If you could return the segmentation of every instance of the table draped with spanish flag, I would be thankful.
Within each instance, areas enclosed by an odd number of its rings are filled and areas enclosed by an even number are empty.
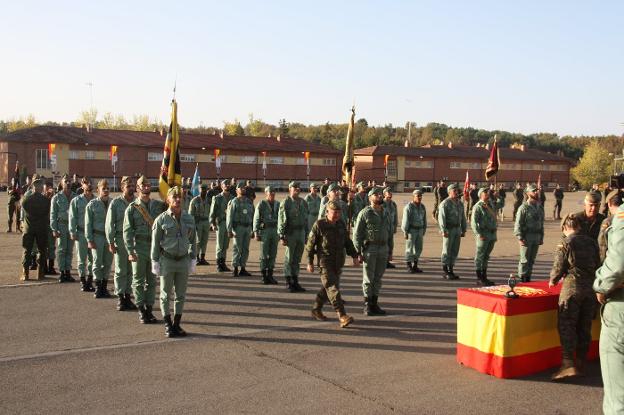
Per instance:
[[[461,364],[500,378],[513,378],[537,373],[561,365],[561,348],[557,325],[558,300],[561,284],[548,288],[548,281],[535,282],[518,284],[514,290],[521,296],[516,299],[507,298],[505,294],[510,288],[506,285],[478,288],[465,288],[457,290],[457,361]],[[600,330],[600,320],[597,315],[592,324],[592,339],[588,359],[595,359],[598,355],[598,342]]]

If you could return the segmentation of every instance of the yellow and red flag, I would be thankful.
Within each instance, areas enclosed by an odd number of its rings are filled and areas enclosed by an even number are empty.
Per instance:
[[[491,149],[487,167],[485,171],[485,177],[488,182],[491,177],[496,175],[499,169],[500,165],[500,161],[498,148],[497,141],[497,136],[495,135],[493,144]]]
[[[162,199],[165,200],[169,189],[175,186],[181,186],[182,181],[181,170],[181,166],[179,154],[179,129],[177,119],[177,103],[174,98],[172,101],[172,111],[171,120],[164,147],[164,151],[159,180],[159,192]]]

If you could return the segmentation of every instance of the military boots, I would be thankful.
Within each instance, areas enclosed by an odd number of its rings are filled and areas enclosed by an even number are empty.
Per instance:
[[[423,270],[418,267],[418,261],[415,261],[413,264],[413,272],[416,273],[423,273]]]
[[[456,280],[460,279],[460,277],[454,273],[454,271],[453,266],[449,266],[448,269],[448,279],[451,280]]]
[[[165,336],[169,338],[176,337],[176,333],[173,327],[173,323],[170,315],[166,315],[164,316],[165,328]]]
[[[295,287],[293,281],[292,277],[285,277],[287,284],[287,288],[290,293],[294,293],[297,292]]]
[[[178,314],[174,315],[173,325],[173,329],[176,335],[177,336],[184,337],[188,334],[186,332],[180,325],[182,315],[181,314]]]
[[[252,274],[251,274],[246,270],[244,266],[240,268],[239,276],[246,276],[244,277],[252,276]]]
[[[226,270],[225,261],[224,259],[217,259],[217,271],[220,272],[227,272]]]
[[[354,322],[354,318],[348,315],[347,315],[343,305],[342,305],[338,308],[337,312],[339,320],[340,328],[344,328],[348,326]]]
[[[48,262],[47,270],[46,274],[51,275],[58,275],[58,272],[55,270],[54,265],[54,259],[49,259]]]
[[[372,309],[372,299],[369,297],[364,297],[364,303],[363,314],[366,316],[370,316],[374,315]]]
[[[371,309],[372,313],[373,311],[373,315],[385,315],[387,314],[385,310],[381,309],[378,304],[378,296],[374,296],[370,298],[372,299]]]
[[[311,311],[311,314],[313,318],[319,321],[326,321],[327,317],[323,314],[322,309],[322,308],[324,304],[324,300],[319,293],[316,294],[314,305]]]
[[[240,276],[238,267],[236,266],[235,265],[233,273],[233,277],[238,277]]]
[[[292,277],[293,284],[295,289],[295,292],[304,292],[307,290],[301,286],[298,281],[298,277],[296,276],[294,277]]]
[[[197,265],[200,265],[205,266],[209,265],[209,263],[205,258],[205,254],[202,254],[199,258]]]
[[[83,290],[81,291],[88,292],[94,292],[95,290],[93,286],[93,277],[92,275],[88,275],[86,278],[86,282]]]
[[[117,309],[119,311],[124,311],[128,310],[125,299],[125,295],[123,294],[118,294],[118,298]]]
[[[274,279],[273,274],[274,270],[271,268],[269,268],[267,272],[268,272],[268,274],[267,276],[270,284],[278,284],[277,280]]]
[[[447,265],[443,265],[443,278],[446,279],[453,279],[450,276],[449,267]]]
[[[133,302],[129,293],[127,293],[123,296],[125,297],[126,306],[128,310],[137,310],[137,307]]]
[[[268,278],[268,270],[266,269],[262,269],[261,272],[262,278],[261,282],[265,285],[267,285],[271,284],[270,280]]]
[[[414,266],[412,262],[407,262],[407,269],[409,273],[415,273],[414,268]]]
[[[494,283],[488,279],[487,279],[485,271],[481,270],[476,270],[477,280],[477,285],[486,287],[495,285],[494,284]]]

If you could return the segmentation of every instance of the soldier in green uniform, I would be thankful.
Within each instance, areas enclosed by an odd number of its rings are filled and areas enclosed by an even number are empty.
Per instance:
[[[229,190],[229,181],[223,180],[221,183],[222,192],[219,194],[213,197],[210,210],[210,221],[213,232],[216,230],[216,259],[218,272],[232,272],[226,265],[227,250],[229,245],[229,238],[226,225],[226,214],[227,206],[232,197]]]
[[[599,212],[602,196],[599,192],[591,191],[586,194],[584,201],[584,210],[580,212],[575,213],[575,217],[579,219],[581,223],[581,232],[591,237],[597,241],[601,225],[605,218],[606,217]]]
[[[475,235],[476,249],[474,261],[477,278],[477,285],[490,286],[495,284],[487,278],[487,271],[490,255],[497,240],[497,218],[498,204],[490,200],[490,193],[487,188],[480,188],[478,192],[479,201],[473,206],[471,214],[471,228]]]
[[[384,203],[383,201],[384,208],[389,214],[391,218],[392,230],[392,235],[396,234],[396,232],[398,225],[398,209],[396,203],[392,199],[392,191],[390,187],[385,187],[383,191],[384,199]],[[386,268],[396,268],[396,266],[390,262],[390,259],[386,265]],[[389,257],[393,257],[393,253],[391,249],[389,252]]]
[[[513,215],[512,217],[515,222],[516,219],[516,215],[518,210],[522,204],[523,204],[525,195],[520,183],[516,183],[515,190],[514,188],[513,194],[514,200],[513,211]]]
[[[186,180],[183,179],[184,184],[183,185],[183,208],[184,212],[189,212],[190,204],[193,197],[192,194],[192,182],[191,178],[186,178]]]
[[[468,194],[468,199],[466,205],[466,217],[467,221],[470,221],[471,215],[472,210],[474,206],[479,200],[479,190],[476,183],[472,183],[471,182],[470,187]]]
[[[150,255],[151,249],[152,227],[155,218],[165,210],[165,205],[162,201],[150,199],[151,187],[148,177],[141,176],[137,181],[138,198],[129,204],[124,214],[123,231],[123,237],[128,253],[128,257],[132,267],[132,287],[136,304],[139,310],[139,319],[142,324],[149,324],[156,323],[157,319],[153,314],[153,305],[155,301],[156,280],[151,268],[151,259]]]
[[[310,192],[306,195],[305,200],[308,206],[308,229],[311,229],[313,224],[317,220],[319,213],[321,202],[321,198],[318,193],[319,187],[314,183],[310,183]]]
[[[190,205],[189,214],[193,216],[196,228],[196,232],[198,240],[196,264],[199,265],[209,265],[208,261],[205,258],[210,228],[210,211],[212,200],[212,191],[209,195],[207,184],[202,184],[200,194],[192,199]]]
[[[605,261],[596,272],[596,277],[593,286],[598,301],[601,305],[601,319],[602,323],[599,344],[600,361],[604,388],[603,410],[606,415],[624,413],[624,349],[623,345],[624,321],[624,205],[620,205],[616,210],[610,207],[613,217],[611,228],[608,235],[608,248]]]
[[[109,195],[109,186],[107,180],[103,179],[98,182],[98,197],[92,199],[87,205],[85,209],[85,237],[87,241],[88,247],[91,251],[93,256],[93,272],[96,282],[95,298],[108,298],[111,296],[107,288],[113,256],[109,249],[109,244],[106,238],[106,220],[110,202]]]
[[[110,253],[114,255],[114,273],[115,293],[118,297],[117,311],[136,310],[137,308],[131,299],[132,289],[132,268],[131,263],[128,258],[128,252],[123,237],[123,229],[125,213],[130,203],[134,200],[135,190],[135,186],[131,177],[127,176],[123,176],[120,182],[122,194],[111,201],[106,219],[106,237]]]
[[[8,225],[7,234],[12,232],[13,219],[15,216],[16,227],[16,231],[21,231],[20,224],[20,219],[19,202],[21,195],[19,190],[13,185],[8,187],[8,203],[7,207],[8,219]]]
[[[252,181],[251,180],[247,180],[245,185],[244,188],[244,196],[248,198],[252,205],[256,197],[254,185]]]
[[[40,256],[40,262],[38,272],[38,279],[40,280],[44,278],[48,232],[50,203],[41,193],[43,189],[43,183],[41,179],[35,179],[32,184],[33,190],[30,194],[24,197],[22,201],[22,207],[24,230],[22,237],[23,256],[22,257],[22,273],[20,278],[23,282],[29,280],[29,274],[33,243],[36,243],[39,248]]]
[[[454,273],[454,267],[459,251],[461,238],[465,236],[467,226],[465,217],[463,204],[461,200],[459,188],[457,184],[453,183],[444,190],[448,193],[448,197],[442,200],[438,208],[438,223],[440,231],[443,237],[443,243],[441,259],[445,279],[454,280],[459,279],[458,275]]]
[[[50,227],[48,227],[48,243],[46,255],[47,261],[47,266],[45,270],[45,274],[50,275],[58,275],[58,272],[54,268],[54,263],[56,258],[56,254],[55,250],[56,246],[56,240],[52,234],[52,231]],[[50,205],[52,199],[55,194],[54,188],[51,182],[45,182],[43,190],[43,194],[46,198]],[[36,245],[33,250],[33,259],[36,254],[37,250]]]
[[[555,200],[555,202],[553,210],[553,219],[558,220],[562,219],[561,218],[562,202],[564,197],[564,193],[563,190],[559,184],[557,184],[555,189],[553,191],[553,196]]]
[[[95,290],[92,285],[93,273],[93,259],[91,251],[88,247],[85,235],[85,210],[88,203],[93,197],[93,190],[90,179],[85,176],[82,180],[82,186],[83,192],[76,197],[74,197],[70,203],[69,216],[69,224],[70,238],[75,242],[77,254],[77,262],[78,274],[81,284],[81,290],[84,292],[92,292]]]
[[[591,343],[591,328],[597,305],[592,287],[595,277],[595,273],[600,264],[599,250],[596,241],[592,238],[580,232],[581,226],[579,219],[573,215],[567,215],[562,222],[562,230],[564,237],[557,247],[554,263],[550,273],[549,287],[554,287],[561,279],[565,279],[559,297],[558,328],[562,349],[562,368],[552,376],[552,380],[558,381],[581,374],[584,368],[587,354]]]
[[[189,274],[195,272],[196,260],[196,244],[195,225],[192,215],[182,211],[182,190],[176,186],[169,189],[166,197],[170,208],[159,215],[152,226],[151,249],[151,270],[154,274],[160,276],[160,306],[165,324],[165,336],[170,337],[186,336],[186,332],[180,325],[184,306]],[[170,311],[170,302],[173,302],[174,317],[172,322]]]
[[[308,208],[306,203],[303,199],[299,197],[300,189],[299,182],[293,181],[289,183],[289,196],[280,204],[278,216],[278,234],[283,246],[285,246],[284,269],[284,275],[290,292],[303,292],[306,290],[299,284],[298,277],[299,279],[300,264],[308,231]]]
[[[349,220],[348,215],[344,212],[348,212],[349,206],[340,197],[340,188],[337,184],[333,183],[328,186],[327,196],[322,197],[319,209],[317,219],[321,219],[326,217],[327,210],[326,210],[328,202],[332,201],[336,202],[339,206],[341,210],[341,214],[339,220],[343,222],[348,230],[349,226]]]
[[[262,274],[262,282],[265,284],[277,284],[277,281],[273,277],[278,241],[277,227],[278,215],[280,203],[275,200],[275,189],[268,185],[265,189],[266,198],[260,202],[256,207],[253,219],[253,231],[255,235],[255,239],[261,243],[260,256],[260,266]]]
[[[252,234],[252,229],[254,210],[253,205],[246,194],[246,188],[244,182],[239,182],[236,190],[237,196],[228,203],[226,214],[226,225],[229,239],[234,238],[232,259],[233,277],[244,276],[251,276],[251,274],[245,269],[249,254],[249,245]]]
[[[356,219],[353,234],[354,245],[360,261],[364,262],[363,272],[364,315],[386,315],[385,311],[378,306],[378,298],[382,284],[382,277],[385,271],[387,262],[392,259],[389,254],[393,247],[393,238],[391,218],[389,214],[383,207],[383,194],[381,188],[373,187],[368,193],[370,205],[361,210]]]
[[[71,200],[76,196],[71,190],[70,180],[68,176],[64,175],[61,182],[62,190],[53,196],[51,201],[50,218],[50,226],[53,236],[57,242],[57,250],[56,254],[60,271],[59,282],[76,282],[70,273],[72,260],[73,242],[70,238],[69,231],[69,208]]]
[[[330,303],[338,315],[340,327],[346,327],[353,322],[353,318],[346,314],[344,303],[339,289],[340,277],[345,261],[345,250],[347,255],[357,258],[357,253],[351,240],[344,222],[339,220],[341,213],[340,205],[336,202],[332,201],[327,204],[327,217],[314,223],[309,235],[306,247],[308,255],[308,263],[307,268],[308,272],[314,272],[314,256],[319,256],[321,281],[322,286],[317,294],[311,313],[314,318],[320,321],[327,320],[326,316],[322,312],[322,308],[326,301]]]
[[[366,184],[361,181],[356,186],[358,191],[355,196],[351,204],[351,214],[352,222],[356,222],[355,221],[360,211],[369,205],[367,193],[366,188]],[[343,218],[346,224],[349,222],[347,218]]]
[[[321,197],[323,197],[327,195],[328,190],[330,183],[330,179],[327,177],[326,177],[320,189]]]
[[[609,210],[610,215],[602,221],[598,238],[598,243],[600,251],[601,263],[605,261],[608,245],[608,233],[615,213],[621,204],[622,206],[623,195],[621,191],[616,189],[607,194],[605,202]]]
[[[423,241],[427,228],[426,208],[422,202],[422,192],[419,188],[413,191],[413,200],[404,207],[401,228],[406,240],[405,251],[408,272],[413,273],[422,273],[423,271],[418,267],[418,263],[423,247]]]
[[[543,244],[544,232],[544,206],[540,203],[538,190],[535,185],[528,185],[526,189],[527,201],[521,205],[516,214],[514,229],[514,234],[518,239],[520,247],[520,258],[518,266],[518,274],[521,278],[523,282],[530,282],[534,263],[538,252],[539,246]]]

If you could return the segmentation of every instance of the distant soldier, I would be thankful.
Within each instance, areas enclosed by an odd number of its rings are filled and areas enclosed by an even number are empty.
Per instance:
[[[310,232],[307,243],[308,263],[307,268],[308,272],[314,272],[314,257],[318,255],[320,262],[321,288],[317,294],[311,313],[314,318],[320,321],[324,321],[328,319],[322,312],[322,308],[326,302],[330,303],[338,315],[340,327],[346,327],[353,322],[353,318],[346,314],[344,303],[339,289],[341,272],[345,262],[345,250],[347,255],[357,258],[357,254],[343,221],[339,221],[340,213],[340,205],[336,202],[332,201],[327,204],[327,217],[314,223]]]
[[[189,210],[190,204],[193,197],[192,194],[192,179],[189,177],[185,179],[187,180],[183,180],[184,182],[182,189],[183,189],[183,210],[186,212],[190,211]]]
[[[608,235],[612,222],[614,216],[618,209],[622,205],[623,197],[622,192],[617,189],[608,194],[605,202],[609,208],[610,215],[602,221],[598,238],[598,242],[600,251],[601,263],[605,261],[608,245]]]
[[[487,271],[490,255],[493,249],[497,239],[497,206],[494,201],[493,205],[490,200],[490,194],[486,187],[478,190],[478,195],[480,199],[473,208],[471,216],[471,227],[475,235],[476,247],[476,251],[474,261],[477,278],[477,284],[484,286],[491,286],[495,284],[487,278]]]
[[[251,274],[245,269],[249,254],[249,244],[252,237],[252,229],[254,209],[252,202],[246,195],[246,187],[241,181],[237,186],[237,196],[228,203],[226,214],[226,225],[229,239],[234,239],[233,245],[232,264],[234,277],[243,276],[251,276]]]
[[[77,174],[73,174],[72,178],[71,187],[71,191],[77,194],[78,195],[80,189],[81,191],[82,187],[81,181],[78,180],[78,178]]]
[[[506,193],[505,185],[500,183],[498,191],[499,205],[499,209],[498,213],[500,214],[501,223],[504,219],[504,209],[506,201]]]
[[[439,207],[444,200],[448,197],[448,190],[444,180],[440,180],[437,187],[435,191],[435,200],[436,202],[434,206],[434,218],[436,222],[438,221],[439,211]]]
[[[148,178],[143,175],[137,181],[138,197],[129,204],[124,214],[123,236],[132,270],[132,287],[136,304],[139,310],[139,319],[142,324],[149,324],[156,323],[157,319],[153,314],[153,306],[155,302],[156,281],[155,276],[152,272],[150,252],[151,252],[152,226],[156,217],[166,209],[165,205],[162,201],[150,199],[151,185]]]
[[[93,190],[91,182],[89,178],[85,177],[82,180],[82,193],[70,201],[69,218],[69,226],[70,238],[74,241],[76,246],[78,275],[81,283],[81,290],[84,292],[92,292],[96,290],[93,287],[93,257],[91,251],[88,247],[87,240],[85,236],[85,211],[87,205],[93,197]]]
[[[228,235],[226,224],[226,212],[227,206],[232,197],[229,190],[229,183],[226,179],[221,182],[222,192],[219,194],[213,197],[210,210],[210,221],[213,231],[216,231],[216,259],[218,272],[231,272],[226,263],[227,251],[230,239]]]
[[[195,272],[196,260],[196,245],[195,224],[192,216],[182,210],[182,201],[183,191],[176,186],[169,189],[167,195],[168,209],[156,218],[152,227],[151,248],[151,273],[160,276],[160,306],[165,324],[165,337],[183,337],[187,335],[186,331],[180,326],[186,295],[189,274]],[[174,317],[172,322],[170,311],[170,304],[173,300]]]
[[[564,193],[563,190],[559,184],[557,184],[555,189],[553,191],[553,196],[555,200],[555,202],[553,210],[553,219],[558,220],[562,219],[561,218],[562,202],[564,197]]]
[[[598,236],[600,231],[601,225],[605,218],[599,211],[601,202],[601,195],[599,192],[591,191],[586,194],[584,201],[584,210],[580,212],[575,213],[575,215],[578,219],[581,227],[580,232],[589,236],[596,241],[598,240]]]
[[[268,185],[265,189],[265,199],[260,201],[256,207],[253,220],[253,231],[255,235],[255,239],[261,243],[260,252],[260,266],[263,284],[278,284],[273,275],[278,243],[277,223],[280,203],[275,200],[275,189]]]
[[[20,190],[13,185],[8,187],[8,202],[7,206],[8,220],[8,225],[7,234],[12,232],[13,219],[15,216],[16,227],[16,231],[21,231],[20,224],[20,211],[19,202],[21,195]]]
[[[458,185],[454,183],[447,187],[448,197],[442,200],[439,206],[438,219],[439,230],[443,237],[443,244],[441,257],[441,261],[443,265],[444,279],[455,280],[460,278],[454,272],[454,265],[459,252],[461,238],[465,236],[467,225]]]
[[[426,209],[422,201],[422,192],[419,188],[412,192],[413,196],[413,200],[404,207],[401,228],[406,239],[405,248],[405,253],[408,272],[413,273],[422,273],[423,271],[418,267],[418,263],[423,247],[423,242],[427,227]]]
[[[289,183],[289,196],[280,204],[278,220],[278,234],[281,241],[282,245],[286,247],[284,261],[284,275],[290,292],[304,292],[305,290],[299,283],[300,264],[308,231],[308,208],[306,203],[303,199],[299,197],[300,189],[299,182],[293,181]]]
[[[396,203],[392,199],[393,194],[390,187],[385,187],[383,191],[384,199],[383,205],[385,210],[387,211],[391,218],[391,222],[392,228],[391,230],[393,235],[395,234],[398,226],[398,211]],[[397,267],[388,260],[386,267],[392,269]],[[393,258],[393,253],[392,249],[389,249],[389,258]]]
[[[559,296],[558,323],[558,328],[562,350],[562,365],[559,371],[552,376],[552,380],[557,381],[582,374],[591,342],[591,327],[598,305],[592,288],[596,271],[600,265],[599,250],[596,241],[592,238],[580,232],[581,225],[579,220],[573,215],[568,215],[563,219],[562,228],[564,238],[557,247],[554,263],[550,274],[549,287],[554,287],[561,279],[565,279]]]
[[[515,222],[517,212],[521,205],[523,204],[525,195],[520,183],[516,183],[515,189],[513,192],[514,201],[513,210],[513,219]]]
[[[348,202],[348,196],[350,191],[350,187],[348,183],[344,179],[341,181],[340,192],[340,196],[342,200],[346,203]]]
[[[514,234],[518,239],[520,247],[520,258],[518,266],[518,274],[521,278],[522,282],[530,282],[534,263],[538,252],[539,246],[543,244],[544,234],[544,207],[539,201],[539,194],[536,185],[530,185],[526,187],[527,201],[523,203],[517,211],[514,228]]]
[[[123,237],[123,227],[125,216],[125,212],[134,199],[135,195],[135,186],[131,177],[127,176],[123,176],[120,183],[122,194],[111,201],[106,220],[106,237],[110,253],[114,255],[114,274],[115,292],[118,297],[117,311],[136,310],[137,308],[131,299],[132,289],[132,267]]]
[[[545,207],[546,199],[546,195],[544,190],[543,185],[540,185],[538,189],[539,193],[539,201],[543,207]]]
[[[22,208],[24,223],[24,232],[22,236],[22,245],[23,249],[22,264],[22,273],[20,278],[23,282],[29,280],[29,274],[33,243],[37,244],[40,255],[40,262],[38,272],[38,280],[44,279],[45,274],[45,270],[47,243],[49,223],[49,217],[50,203],[41,193],[43,190],[43,183],[41,179],[35,179],[32,185],[33,189],[32,193],[24,197],[22,204]]]
[[[327,195],[329,184],[330,186],[330,179],[326,177],[320,189],[321,195],[323,197]]]
[[[342,215],[349,210],[350,206],[345,203],[340,197],[340,189],[338,185],[333,183],[328,186],[327,196],[322,197],[317,219],[321,219],[326,217],[326,210],[327,204],[331,201],[337,202],[341,209],[341,215],[338,220],[343,221],[348,230],[349,226],[349,219],[347,215]],[[355,219],[353,216],[353,222]]]
[[[357,217],[353,231],[354,237],[354,245],[360,260],[364,261],[363,272],[364,315],[385,315],[386,313],[378,304],[378,299],[382,284],[382,279],[388,261],[393,259],[388,255],[393,247],[393,228],[390,215],[383,207],[383,194],[380,188],[375,187],[368,192],[370,205],[361,210]]]
[[[111,297],[107,287],[113,256],[109,249],[109,244],[106,238],[106,220],[110,202],[109,193],[109,186],[107,180],[103,179],[98,182],[98,197],[92,199],[87,205],[85,211],[85,236],[87,240],[88,246],[92,253],[93,257],[93,272],[96,282],[96,290],[94,294],[94,298],[107,298]]]
[[[352,220],[354,223],[360,211],[369,205],[366,187],[366,184],[361,180],[356,187],[358,191],[355,196],[351,204],[351,210]],[[346,224],[348,222],[345,217]]]
[[[311,229],[313,224],[317,220],[319,213],[321,202],[321,198],[318,193],[319,187],[314,183],[310,183],[310,192],[305,196],[305,200],[308,206],[308,229]]]
[[[197,252],[196,265],[209,265],[208,261],[205,258],[209,237],[210,225],[210,211],[212,200],[212,193],[209,195],[207,184],[202,184],[201,187],[200,194],[192,199],[190,204],[189,213],[193,217],[196,228],[196,234],[198,239],[197,244]]]
[[[54,265],[56,257],[56,240],[52,233],[52,229],[48,226],[48,242],[46,255],[47,261],[47,266],[45,270],[46,275],[58,275],[58,272],[55,270]],[[50,182],[45,182],[43,190],[43,194],[46,198],[51,205],[51,201],[55,194],[54,185]],[[36,254],[37,250],[36,245],[33,250],[33,259]]]
[[[255,189],[252,181],[251,180],[247,180],[244,189],[244,196],[248,198],[253,205],[253,203],[256,197]]]
[[[76,196],[71,190],[69,177],[64,175],[61,181],[62,191],[54,195],[51,200],[50,221],[50,226],[54,238],[56,238],[57,246],[56,256],[58,257],[58,263],[61,273],[58,280],[60,283],[69,282],[75,282],[75,280],[71,275],[71,271],[73,243],[69,234],[69,208],[71,200]]]
[[[609,216],[610,211],[609,210],[608,203],[604,202],[604,206],[603,204],[600,209],[600,213],[605,217]],[[604,201],[609,193],[613,190],[610,185],[606,185],[601,194],[601,199]]]
[[[479,190],[476,183],[471,183],[468,195],[469,196],[468,200],[466,204],[466,217],[467,221],[470,221],[471,213],[473,209],[473,208],[479,200]]]

